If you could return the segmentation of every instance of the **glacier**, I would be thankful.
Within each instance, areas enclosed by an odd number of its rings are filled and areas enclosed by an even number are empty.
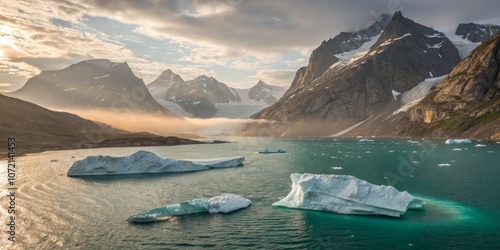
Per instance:
[[[292,184],[292,188],[290,192],[286,197],[279,201],[274,203],[273,206],[324,211],[345,214],[370,215],[382,215],[394,217],[399,217],[405,213],[408,209],[423,209],[425,202],[416,198],[405,191],[400,192],[392,186],[376,185],[349,175],[345,175],[303,174],[295,173],[291,175]]]
[[[215,168],[225,168],[243,165],[244,157],[241,156],[235,157],[191,160],[187,159],[182,160],[178,159],[162,158],[151,152],[141,150],[128,156],[120,157],[104,156],[100,155],[96,156],[89,156],[82,160],[74,162],[68,171],[67,176],[74,176],[108,175],[123,174],[158,173],[178,172],[199,171]]]
[[[133,215],[128,218],[128,221],[134,223],[142,223],[163,221],[172,216],[186,215],[196,213],[209,213],[213,214],[218,213],[229,213],[250,206],[252,202],[248,198],[233,194],[223,194],[209,198],[199,198],[175,204],[149,210]]]
[[[445,141],[445,144],[463,144],[472,143],[472,141],[468,139],[449,139]]]

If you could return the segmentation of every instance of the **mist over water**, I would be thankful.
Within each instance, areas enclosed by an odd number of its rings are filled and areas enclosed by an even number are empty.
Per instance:
[[[169,117],[162,115],[156,115],[140,113],[126,112],[115,112],[107,110],[85,110],[75,109],[67,110],[63,111],[76,114],[84,118],[104,123],[116,128],[134,132],[150,132],[155,134],[167,136],[172,134],[187,133],[205,136],[218,135],[232,135],[238,133],[247,125],[260,122],[268,122],[264,120],[246,119],[220,118],[207,118],[207,119],[187,117]]]

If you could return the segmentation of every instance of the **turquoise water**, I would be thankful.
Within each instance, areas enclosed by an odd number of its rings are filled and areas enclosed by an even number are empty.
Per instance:
[[[16,164],[19,171],[17,197],[18,210],[17,249],[182,249],[186,248],[241,249],[493,249],[500,249],[500,182],[500,145],[492,142],[477,142],[461,145],[445,145],[443,141],[419,141],[415,143],[397,139],[380,139],[367,143],[344,139],[294,139],[228,138],[236,143],[224,144],[134,148],[114,148],[48,152],[19,157]],[[270,207],[271,204],[287,195],[291,187],[290,174],[296,172],[352,175],[376,184],[393,185],[400,191],[406,191],[427,201],[426,211],[410,211],[400,218],[344,215],[314,211]],[[130,154],[140,149],[151,151],[163,157],[182,158],[200,158],[245,156],[244,166],[227,169],[216,169],[199,172],[170,174],[152,174],[82,178],[68,178],[66,172],[75,160],[98,154],[121,156]],[[235,193],[254,201],[249,208],[230,214],[198,214],[174,217],[165,222],[146,224],[131,224],[126,221],[129,216],[145,210],[196,198],[211,197],[223,193]],[[271,150],[284,149],[288,153],[261,155],[256,152],[267,148]],[[2,193],[2,226],[6,220],[6,196]],[[14,246],[7,241],[5,232],[0,241],[8,249]],[[5,175],[5,162],[2,162],[2,180]],[[2,191],[7,188],[2,182]],[[475,147],[479,143],[485,147]]]

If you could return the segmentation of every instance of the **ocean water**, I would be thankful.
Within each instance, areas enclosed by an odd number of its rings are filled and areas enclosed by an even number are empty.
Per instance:
[[[478,142],[460,145],[446,145],[442,140],[412,141],[397,139],[377,139],[373,142],[361,143],[353,139],[278,139],[233,137],[227,139],[236,143],[223,144],[133,148],[112,148],[45,152],[17,158],[16,244],[7,241],[7,207],[6,160],[1,161],[1,249],[198,249],[202,248],[223,249],[500,249],[500,144],[492,142]],[[291,188],[290,173],[342,174],[352,175],[376,184],[393,185],[400,191],[406,191],[425,200],[427,204],[425,211],[410,211],[400,218],[345,215],[324,212],[271,207],[271,204],[287,195]],[[151,151],[163,157],[182,158],[205,158],[245,155],[244,165],[240,167],[174,174],[152,174],[73,178],[65,176],[73,162],[91,155],[125,156],[141,149]],[[131,224],[126,221],[129,216],[145,210],[196,198],[216,196],[223,193],[235,193],[251,199],[253,203],[250,207],[230,214],[200,214],[172,217],[168,221],[148,224]],[[265,148],[288,150],[285,154],[260,155],[256,152]]]

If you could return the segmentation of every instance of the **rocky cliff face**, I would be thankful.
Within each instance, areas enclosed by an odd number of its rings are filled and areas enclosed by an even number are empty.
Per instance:
[[[383,15],[373,24],[368,28],[355,32],[343,32],[331,39],[323,41],[319,47],[314,50],[310,56],[307,67],[299,69],[295,78],[291,85],[290,89],[293,90],[299,87],[307,84],[323,74],[333,64],[341,60],[334,55],[355,50],[359,48],[364,44],[372,40],[372,38],[380,34],[390,20],[390,15]]]
[[[296,74],[296,79],[304,79],[300,85],[292,86],[279,101],[251,117],[260,119],[275,120],[279,123],[257,125],[247,130],[247,134],[257,133],[261,129],[265,129],[274,135],[330,135],[378,114],[384,110],[390,103],[395,101],[397,94],[411,89],[426,78],[447,74],[460,60],[457,49],[453,45],[443,34],[431,28],[418,24],[413,21],[402,16],[401,12],[396,12],[383,32],[367,51],[361,51],[362,45],[353,56],[330,65],[326,71],[309,83],[305,81],[307,74],[307,68],[302,78],[303,68]]]
[[[153,99],[142,79],[136,77],[130,68],[126,63],[118,63],[112,62],[106,59],[94,59],[78,63],[61,70],[43,71],[38,75],[29,79],[25,85],[19,90],[8,94],[40,105],[46,107],[57,109],[102,109],[128,111],[144,113],[161,114],[171,114],[170,111],[164,108]]]
[[[452,72],[428,95],[416,106],[409,110],[404,121],[407,126],[402,129],[400,135],[413,136],[411,135],[440,137],[461,136],[472,138],[496,140],[500,139],[500,33],[479,46],[454,68]]]
[[[479,24],[471,23],[461,23],[457,28],[455,34],[461,36],[465,39],[474,43],[480,42],[484,42],[489,39],[496,34],[500,32],[500,26],[496,25]]]

